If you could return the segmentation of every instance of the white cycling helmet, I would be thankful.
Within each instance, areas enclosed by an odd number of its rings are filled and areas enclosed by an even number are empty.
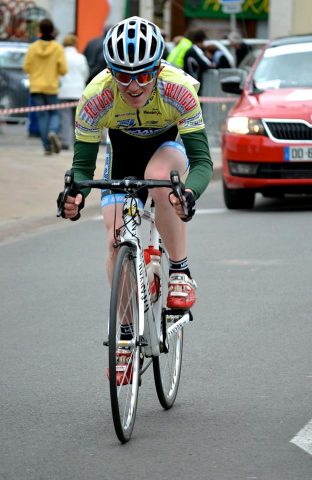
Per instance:
[[[129,73],[130,72],[138,73],[153,68],[159,64],[164,50],[164,41],[159,28],[151,22],[136,16],[134,16],[118,23],[109,30],[104,40],[103,47],[103,51],[105,59],[109,68]]]

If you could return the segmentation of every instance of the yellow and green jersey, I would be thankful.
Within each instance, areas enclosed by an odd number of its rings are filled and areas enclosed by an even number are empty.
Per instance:
[[[119,91],[117,84],[107,69],[96,76],[86,88],[77,107],[75,133],[76,137],[74,161],[73,166],[78,175],[79,179],[86,178],[86,170],[90,178],[90,169],[80,164],[83,158],[88,158],[95,166],[94,149],[90,148],[88,153],[85,144],[99,144],[103,128],[119,131],[143,141],[142,148],[144,150],[144,141],[159,136],[172,129],[176,129],[176,136],[181,138],[185,146],[187,155],[190,161],[190,173],[186,182],[186,186],[194,191],[196,199],[206,187],[211,176],[212,164],[209,151],[208,142],[197,92],[200,84],[189,75],[165,62],[162,62],[162,67],[157,79],[155,88],[146,104],[138,109],[132,107],[127,104]]]

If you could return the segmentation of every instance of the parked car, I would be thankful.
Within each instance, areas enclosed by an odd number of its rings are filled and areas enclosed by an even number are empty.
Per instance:
[[[240,94],[240,98],[230,110],[222,130],[222,158],[224,202],[229,209],[252,208],[254,205],[256,192],[260,192],[265,196],[280,196],[291,193],[308,194],[312,193],[312,35],[304,35],[280,38],[273,40],[265,47],[248,74],[242,70],[224,71],[220,79],[222,90],[228,93]]]
[[[15,108],[28,106],[29,98],[29,81],[27,75],[23,70],[23,60],[28,48],[28,43],[21,42],[1,41],[0,44],[0,109],[5,108]],[[27,118],[27,113],[19,114],[10,115],[10,118],[23,116]]]
[[[245,43],[250,49],[248,54],[242,60],[238,66],[238,68],[244,68],[246,64],[251,65],[257,57],[263,48],[268,43],[268,39],[260,38],[242,38],[243,43]],[[235,63],[234,59],[233,50],[230,46],[230,43],[228,39],[223,39],[219,41],[224,45],[224,47],[228,49],[233,57],[233,63]]]

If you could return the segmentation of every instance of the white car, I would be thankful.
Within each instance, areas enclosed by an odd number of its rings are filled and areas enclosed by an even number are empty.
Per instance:
[[[27,74],[23,70],[23,65],[24,57],[28,49],[29,44],[24,42],[6,41],[0,41],[0,109],[24,107],[28,106],[29,100],[29,82]],[[27,116],[27,112],[23,114],[14,115],[14,117]]]

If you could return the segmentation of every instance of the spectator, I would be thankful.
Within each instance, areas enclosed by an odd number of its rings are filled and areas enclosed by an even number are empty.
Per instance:
[[[50,19],[44,18],[39,24],[40,38],[30,45],[24,60],[24,70],[29,74],[31,101],[35,106],[54,105],[58,103],[59,78],[67,72],[67,65],[63,47],[55,41],[55,31],[53,23]],[[37,111],[38,126],[45,153],[49,155],[52,153],[59,153],[61,146],[58,136],[59,128],[59,113],[57,109]]]
[[[87,60],[89,67],[89,76],[87,80],[87,84],[99,73],[106,68],[107,65],[103,53],[103,42],[106,35],[111,26],[104,26],[102,35],[98,37],[91,39],[87,44],[83,52]]]
[[[62,78],[58,96],[60,101],[65,102],[71,102],[78,101],[86,85],[89,73],[89,69],[86,57],[82,54],[78,52],[76,47],[77,43],[76,35],[70,34],[65,37],[63,41],[68,69],[68,73]],[[72,107],[68,108],[60,109],[61,123],[61,130],[60,137],[62,144],[62,148],[68,150],[73,143],[74,139],[74,133],[75,113],[76,107]]]
[[[216,44],[207,40],[209,41],[206,41],[203,48],[207,55],[210,59],[214,67],[215,68],[219,69],[220,68],[231,68],[231,65],[228,59],[222,50],[218,48]]]
[[[181,36],[178,37],[175,37],[173,40],[175,44],[173,48],[170,52],[166,59],[169,63],[178,68],[179,68],[183,69],[184,65],[184,58],[186,53],[192,46],[192,42],[189,38]]]
[[[192,46],[186,52],[184,58],[184,71],[189,74],[201,83],[202,78],[202,74],[210,68],[213,68],[212,62],[205,53],[203,49],[204,45],[204,41],[207,39],[205,32],[202,30],[197,30],[189,34],[189,37],[192,42]],[[199,95],[201,93],[199,89]]]
[[[230,43],[230,47],[233,49],[234,53],[235,62],[235,66],[238,67],[241,62],[250,50],[250,48],[247,44],[243,42],[242,38],[239,32],[233,31],[228,35],[228,39]]]

